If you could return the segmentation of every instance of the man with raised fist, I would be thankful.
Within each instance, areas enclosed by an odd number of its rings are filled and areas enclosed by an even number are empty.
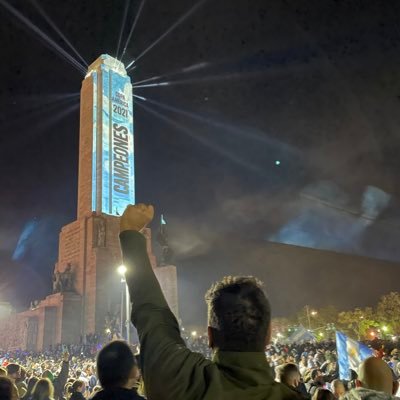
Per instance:
[[[177,320],[169,308],[148,258],[145,238],[140,232],[153,220],[154,210],[150,205],[139,204],[132,206],[128,206],[120,220],[120,240],[132,306],[132,321],[138,331],[141,346],[140,357],[146,395],[149,400],[228,400],[298,399],[299,395],[287,387],[273,380],[271,370],[266,360],[264,349],[270,338],[270,323],[271,315],[269,302],[258,280],[253,277],[226,277],[212,286],[206,294],[206,299],[208,306],[208,328],[209,344],[213,351],[213,361],[207,359],[202,355],[189,350],[181,337]]]

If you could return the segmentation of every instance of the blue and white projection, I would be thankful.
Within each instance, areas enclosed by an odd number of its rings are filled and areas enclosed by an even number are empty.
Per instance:
[[[93,81],[93,113],[92,182],[92,210],[112,215],[121,215],[128,204],[135,204],[134,140],[133,109],[131,78],[127,75],[124,65],[119,61],[107,55],[101,55],[90,67],[86,77],[91,77]]]

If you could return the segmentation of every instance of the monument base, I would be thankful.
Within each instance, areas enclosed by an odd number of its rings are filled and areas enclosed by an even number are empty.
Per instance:
[[[54,290],[65,290],[48,296],[31,309],[11,316],[0,321],[0,348],[9,349],[24,349],[34,351],[40,351],[51,348],[58,344],[68,344],[79,343],[86,335],[96,333],[102,336],[106,330],[107,321],[121,321],[121,303],[126,286],[121,286],[121,278],[116,271],[122,260],[118,236],[119,232],[119,218],[101,213],[91,213],[86,216],[63,227],[60,234],[59,247],[59,256],[55,268]],[[178,318],[177,268],[173,265],[157,266],[157,259],[152,252],[151,230],[147,228],[144,232],[147,242],[147,249],[152,266],[168,303],[174,314]],[[71,270],[73,277],[73,287],[68,288],[62,277],[66,277],[65,270]]]

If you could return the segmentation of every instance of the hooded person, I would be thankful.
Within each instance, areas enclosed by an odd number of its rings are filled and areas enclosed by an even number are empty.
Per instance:
[[[399,399],[393,395],[397,387],[394,386],[393,374],[389,366],[380,358],[374,357],[370,357],[363,361],[360,366],[357,380],[356,381],[356,388],[349,391],[343,398],[345,400],[384,400]]]

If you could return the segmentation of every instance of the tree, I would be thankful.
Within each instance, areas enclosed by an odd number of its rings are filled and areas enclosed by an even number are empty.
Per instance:
[[[322,330],[326,330],[329,325],[337,323],[338,315],[338,310],[333,306],[329,306],[318,309],[310,306],[305,306],[297,315],[297,319],[298,323],[309,329],[318,331]]]
[[[354,310],[348,311],[340,312],[338,316],[338,327],[342,330],[351,335],[356,337],[359,340],[367,338],[368,330],[379,326],[379,321],[378,323],[371,307],[364,308],[366,309],[355,308]]]
[[[400,293],[396,292],[392,292],[388,294],[383,296],[382,296],[377,306],[377,317],[380,322],[388,327],[388,331],[396,335],[400,333]]]

